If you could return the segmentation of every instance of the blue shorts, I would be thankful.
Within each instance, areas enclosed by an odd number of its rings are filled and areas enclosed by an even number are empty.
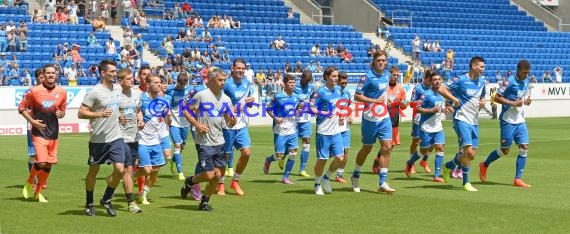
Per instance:
[[[312,123],[309,121],[305,122],[301,122],[297,124],[297,128],[298,136],[301,138],[310,138],[312,134]]]
[[[295,134],[286,135],[282,135],[274,134],[274,138],[275,152],[280,154],[293,149],[297,149],[298,147],[298,138],[297,133],[293,133]]]
[[[501,148],[508,148],[512,145],[513,139],[517,145],[529,144],[529,137],[528,130],[527,126],[525,122],[517,124],[511,124],[501,120],[500,122],[501,136]]]
[[[415,124],[412,125],[411,133],[411,137],[414,138],[420,138],[420,126],[421,125],[413,123]]]
[[[478,125],[472,125],[462,121],[456,120],[454,118],[453,122],[453,126],[458,138],[458,143],[460,148],[464,148],[462,147],[470,145],[475,149],[479,148],[478,147]]]
[[[445,135],[443,130],[441,131],[431,133],[422,131],[420,131],[419,139],[421,140],[420,144],[420,148],[425,149],[437,144],[444,145],[445,143]]]
[[[181,127],[183,128],[178,127],[170,126],[170,135],[174,144],[178,144],[185,145],[187,140],[188,132],[188,127]]]
[[[28,155],[31,156],[35,156],[36,152],[35,153],[35,148],[33,144],[32,139],[31,131],[29,130],[27,130],[27,135],[28,151]]]
[[[350,148],[351,138],[351,131],[349,130],[342,132],[341,135],[343,139],[343,147],[344,149],[348,149]]]
[[[151,166],[155,167],[158,166],[162,166],[166,163],[165,162],[162,146],[158,144],[156,145],[141,145],[139,144],[138,148],[139,160],[138,167],[146,167]]]
[[[118,163],[124,163],[125,159],[124,142],[122,138],[106,143],[95,143],[89,142],[89,152],[88,165],[92,165]]]
[[[125,159],[124,165],[126,167],[124,168],[135,165],[134,164],[134,160],[138,158],[138,142],[134,142],[130,143],[124,143]]]
[[[333,135],[322,135],[317,133],[316,138],[317,159],[329,159],[331,153],[335,157],[344,155],[344,146],[343,139],[340,133]]]
[[[198,164],[196,168],[196,174],[207,171],[212,171],[216,168],[225,168],[227,164],[225,152],[223,150],[224,145],[212,146],[207,146],[195,144],[198,157]]]
[[[361,130],[362,134],[362,144],[369,145],[373,145],[378,140],[386,141],[388,140],[392,141],[392,126],[390,118],[386,118],[378,122],[372,122],[362,118]]]
[[[224,149],[223,149],[225,153],[229,153],[233,150],[232,147],[235,147],[235,149],[239,150],[243,148],[250,148],[251,146],[251,142],[248,129],[249,128],[245,127],[240,129],[235,130],[231,129],[222,129],[223,133],[224,141],[225,139]]]
[[[170,137],[166,136],[168,137],[165,137],[161,138],[160,147],[161,145],[162,150],[171,150],[172,147],[171,146]]]

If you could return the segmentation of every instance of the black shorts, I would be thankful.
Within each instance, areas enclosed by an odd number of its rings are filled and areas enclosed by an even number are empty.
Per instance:
[[[223,148],[224,144],[216,146],[207,146],[195,144],[199,160],[196,169],[196,175],[202,172],[211,171],[215,168],[225,168],[227,164],[226,157],[225,152],[224,154]]]
[[[111,18],[117,18],[117,10],[111,10]]]
[[[89,152],[88,165],[92,165],[118,163],[125,163],[125,151],[124,142],[122,138],[118,139],[108,143],[95,143],[89,142]]]
[[[124,143],[125,159],[124,166],[126,167],[133,166],[135,161],[138,157],[138,142],[133,142],[131,143]]]

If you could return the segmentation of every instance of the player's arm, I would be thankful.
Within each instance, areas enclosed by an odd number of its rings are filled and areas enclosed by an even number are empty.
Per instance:
[[[422,114],[437,113],[441,112],[441,108],[438,106],[436,106],[432,108],[427,108],[420,106],[417,107],[417,112]]]
[[[509,100],[502,96],[501,94],[497,93],[494,98],[495,102],[496,102],[502,105],[508,105],[512,106],[521,107],[524,103],[524,101],[520,99],[514,100],[516,101]]]
[[[459,99],[454,96],[453,95],[447,86],[443,85],[436,90],[435,91],[437,92],[444,97],[444,98],[452,101],[454,106],[459,106],[460,102]]]
[[[266,109],[266,113],[278,124],[282,123],[284,121],[283,118],[277,117],[276,117],[273,109],[277,107],[277,102],[275,97],[274,96],[271,102],[270,102],[268,107]]]
[[[37,120],[33,119],[31,115],[29,110],[31,107],[32,97],[33,99],[33,94],[28,90],[25,94],[18,108],[19,113],[34,127],[41,131],[47,126],[43,123],[43,120]]]
[[[184,116],[188,121],[191,125],[195,127],[197,132],[203,134],[208,132],[209,128],[205,125],[200,123],[195,117],[200,115],[198,114],[202,114],[204,113],[200,113],[200,104],[195,95],[191,100],[190,98],[191,105],[188,105],[186,102],[183,104],[189,108],[184,108],[184,113],[183,111]]]
[[[106,109],[103,111],[98,112],[94,112],[90,110],[90,107],[85,104],[82,104],[80,107],[78,114],[78,118],[83,119],[93,119],[105,117],[109,117],[111,116],[113,111],[110,109]]]
[[[61,119],[61,118],[65,117],[66,110],[67,98],[67,93],[64,89],[64,91],[62,95],[62,100],[60,104],[57,108],[56,113],[55,113],[57,118]]]
[[[234,109],[229,107],[228,112],[224,113],[223,116],[224,119],[228,128],[232,128],[237,122],[236,118],[235,117],[234,113],[232,113],[231,114],[231,109]],[[229,111],[230,113],[228,113]]]
[[[374,103],[384,103],[384,95],[382,95],[376,99],[367,97],[360,93],[355,93],[354,99],[359,102]]]

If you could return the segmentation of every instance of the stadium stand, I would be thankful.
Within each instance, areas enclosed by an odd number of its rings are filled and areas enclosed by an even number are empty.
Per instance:
[[[547,71],[559,66],[566,70],[570,67],[570,34],[559,32],[548,32],[545,26],[540,22],[520,11],[507,0],[459,0],[455,1],[435,0],[373,0],[377,7],[389,17],[393,14],[404,11],[413,12],[411,27],[388,27],[396,46],[403,48],[405,52],[411,54],[412,50],[411,42],[417,34],[424,43],[427,39],[433,41],[438,40],[444,52],[421,52],[421,62],[426,65],[440,63],[445,60],[445,51],[451,47],[455,52],[455,66],[454,71],[463,72],[468,69],[468,62],[471,57],[477,55],[483,56],[486,60],[486,76],[492,82],[496,82],[495,77],[496,72],[500,71],[503,75],[509,70],[514,71],[518,59],[528,59],[532,65],[532,74],[539,78]],[[565,74],[563,78],[564,83],[570,81],[570,76]],[[408,24],[410,23],[396,20],[395,25]]]

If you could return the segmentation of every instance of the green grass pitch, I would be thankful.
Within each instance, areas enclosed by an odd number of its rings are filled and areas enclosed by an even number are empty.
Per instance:
[[[36,231],[43,233],[152,233],[330,233],[334,232],[347,233],[459,232],[546,233],[566,233],[570,226],[570,189],[568,181],[570,118],[528,119],[531,141],[524,179],[533,187],[528,189],[512,187],[517,150],[513,147],[510,155],[497,161],[489,168],[487,184],[478,183],[478,163],[486,157],[490,151],[498,147],[499,126],[497,121],[482,120],[480,126],[480,147],[472,168],[471,179],[478,192],[464,192],[460,180],[454,180],[449,184],[438,184],[431,182],[431,176],[424,173],[418,173],[407,179],[403,173],[404,163],[408,158],[410,123],[404,123],[401,127],[402,145],[396,147],[393,153],[388,182],[398,191],[393,195],[376,194],[378,176],[369,173],[373,155],[369,155],[361,181],[362,193],[353,193],[349,184],[333,183],[333,193],[318,198],[312,191],[314,180],[292,175],[293,185],[280,185],[281,171],[274,162],[269,175],[264,175],[261,170],[263,159],[273,151],[272,133],[270,127],[250,127],[253,154],[242,180],[242,187],[246,193],[242,198],[232,194],[226,181],[227,196],[215,196],[210,200],[215,210],[209,213],[197,211],[197,201],[179,199],[180,182],[172,176],[168,164],[161,172],[158,184],[150,193],[152,205],[141,205],[144,213],[132,214],[127,211],[122,187],[117,189],[113,202],[118,211],[118,217],[107,217],[103,207],[96,205],[97,217],[84,216],[84,178],[87,171],[87,134],[60,136],[59,162],[54,168],[49,179],[49,188],[43,192],[50,202],[43,204],[23,199],[21,192],[27,174],[26,138],[22,136],[1,137],[0,172],[0,233],[20,233]],[[346,174],[347,179],[354,168],[355,156],[360,146],[360,126],[355,124],[352,128],[352,147]],[[450,159],[457,148],[456,137],[449,122],[445,122],[447,142],[446,161]],[[194,147],[188,147],[183,153],[185,171],[188,176],[197,162]],[[101,197],[105,187],[104,178],[110,173],[111,167],[103,166],[99,174],[95,194],[96,201]],[[311,175],[315,157],[313,144],[307,170]],[[298,173],[298,162],[292,173]],[[433,153],[429,163],[433,169]],[[379,149],[376,144],[373,154]]]

